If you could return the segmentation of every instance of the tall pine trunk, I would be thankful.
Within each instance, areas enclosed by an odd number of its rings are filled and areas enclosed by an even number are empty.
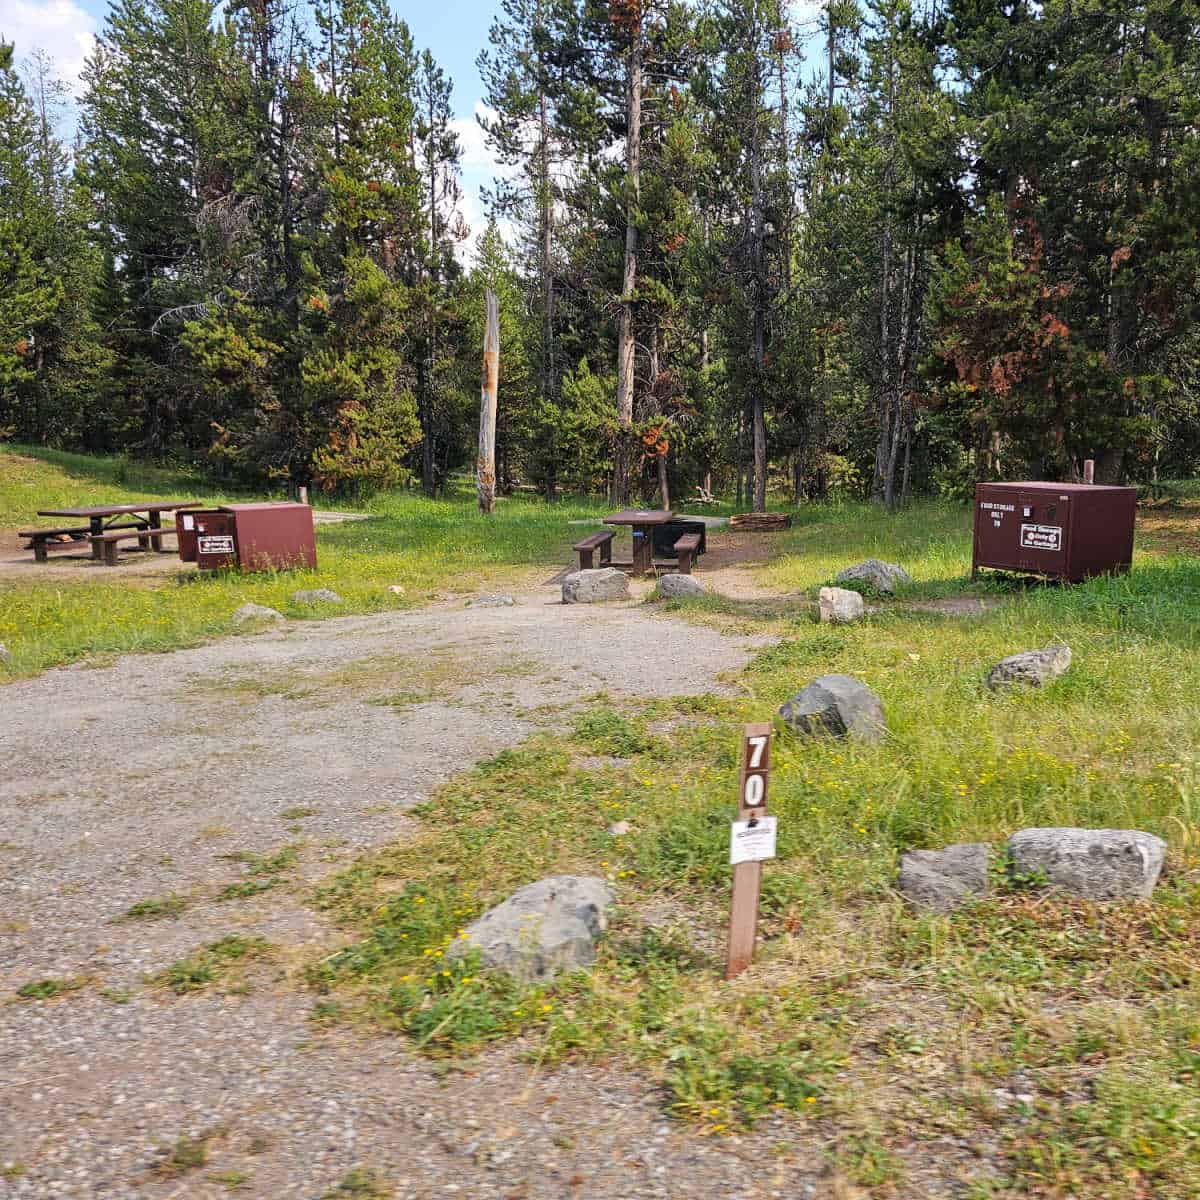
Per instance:
[[[751,226],[753,265],[753,318],[751,351],[754,368],[751,415],[753,459],[753,511],[765,511],[767,480],[767,453],[764,406],[762,393],[766,334],[766,271],[765,228],[762,189],[762,150],[760,137],[759,104],[762,93],[761,60],[757,44],[755,50],[755,74],[751,113],[752,125],[751,154]]]
[[[613,500],[619,507],[628,503],[633,451],[633,407],[635,380],[634,294],[637,275],[638,235],[636,219],[640,198],[640,168],[643,47],[640,20],[632,30],[627,62],[626,98],[627,122],[626,147],[626,228],[618,334],[616,403],[618,427],[614,459]]]

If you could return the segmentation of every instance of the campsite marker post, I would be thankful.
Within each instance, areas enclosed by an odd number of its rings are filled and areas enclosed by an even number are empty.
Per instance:
[[[771,723],[751,723],[745,725],[743,733],[738,816],[731,829],[730,859],[733,869],[733,881],[726,979],[732,979],[752,962],[756,934],[763,860],[775,857],[776,818],[766,816],[770,763],[772,728]]]

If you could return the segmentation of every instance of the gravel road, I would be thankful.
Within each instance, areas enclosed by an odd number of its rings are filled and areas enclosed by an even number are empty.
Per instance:
[[[305,901],[313,884],[363,849],[406,835],[408,810],[452,773],[521,740],[594,693],[666,696],[725,690],[721,674],[741,667],[762,639],[735,638],[646,612],[635,604],[567,608],[546,588],[507,608],[469,609],[460,603],[409,613],[303,622],[166,655],[127,657],[110,666],[61,669],[0,689],[0,1197],[204,1197],[229,1195],[318,1198],[364,1194],[336,1189],[352,1170],[373,1168],[400,1197],[631,1198],[842,1196],[782,1124],[762,1124],[751,1138],[702,1139],[663,1118],[660,1099],[645,1080],[612,1066],[536,1069],[507,1046],[447,1071],[413,1055],[402,1040],[344,1029],[323,1033],[308,1020],[311,999],[276,965],[244,996],[184,996],[142,986],[144,978],[201,945],[230,933],[260,934],[298,960],[335,936]],[[291,845],[298,855],[272,889],[231,902],[216,898],[223,887],[249,878],[248,856],[268,857]],[[181,915],[152,922],[121,919],[131,904],[173,895],[189,901]],[[17,1001],[16,988],[42,978],[70,979],[82,985],[56,1000]],[[165,1154],[181,1137],[205,1142],[204,1165],[172,1172]]]

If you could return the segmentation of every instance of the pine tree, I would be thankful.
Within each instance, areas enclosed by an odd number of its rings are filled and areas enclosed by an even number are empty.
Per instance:
[[[0,69],[0,248],[0,425],[27,439],[61,444],[103,444],[105,384],[109,363],[101,342],[93,308],[101,261],[88,236],[89,204],[71,177],[69,159],[55,132],[65,88],[57,78],[51,59],[39,52],[24,63],[28,92],[11,68]]]
[[[222,36],[215,30],[216,0],[120,0],[112,7],[85,72],[86,91],[81,104],[81,179],[95,201],[100,245],[113,265],[121,320],[112,340],[132,443],[157,453],[191,430],[192,415],[183,404],[173,376],[176,342],[186,319],[203,311],[220,276],[220,267],[208,258],[200,220],[208,192],[220,187],[221,141],[230,132],[222,124],[220,85],[224,65]]]

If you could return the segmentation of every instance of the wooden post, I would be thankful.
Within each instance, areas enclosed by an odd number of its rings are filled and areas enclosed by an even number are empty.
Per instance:
[[[1094,475],[1095,465],[1094,460],[1089,459],[1084,461],[1083,472],[1083,482],[1086,484],[1094,484]]]
[[[298,502],[306,505],[309,503],[308,492],[308,486],[302,485],[297,488]]]
[[[762,861],[739,862],[734,866],[726,979],[733,979],[752,962],[756,936],[762,869]],[[767,723],[748,723],[744,728],[738,816],[738,821],[759,820],[766,816],[772,725]]]
[[[486,322],[484,335],[477,475],[477,488],[479,508],[485,514],[493,514],[495,507],[495,445],[499,366],[499,320],[497,295],[490,289],[485,292],[486,306]]]

